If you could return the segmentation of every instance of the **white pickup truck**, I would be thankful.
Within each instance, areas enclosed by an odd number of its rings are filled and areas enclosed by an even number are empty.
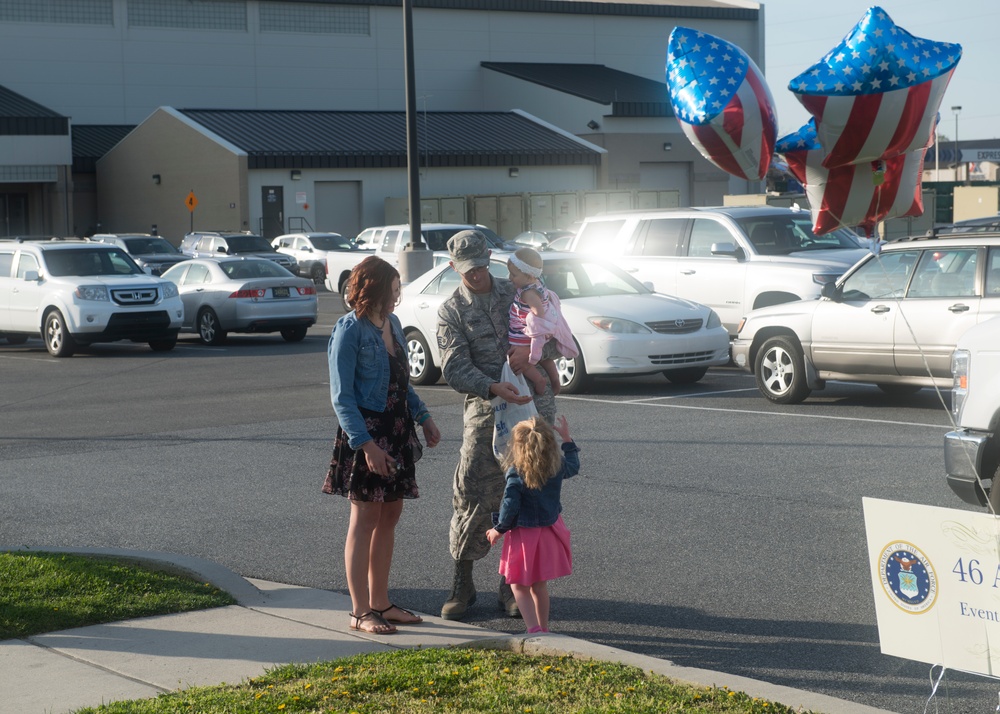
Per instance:
[[[983,506],[989,503],[994,513],[1000,513],[1000,488],[992,488],[1000,478],[1000,435],[997,430],[1000,419],[1000,317],[980,323],[967,331],[958,342],[952,358],[954,381],[952,400],[952,412],[956,429],[945,434],[945,465],[948,484],[957,495],[968,503]],[[992,481],[989,486],[983,481]]]

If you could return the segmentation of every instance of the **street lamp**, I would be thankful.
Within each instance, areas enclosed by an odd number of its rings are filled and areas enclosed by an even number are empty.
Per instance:
[[[962,108],[961,106],[952,106],[951,109],[953,111],[955,118],[955,150],[956,154],[955,173],[955,177],[956,183],[959,179],[959,173],[958,168],[961,161],[961,157],[958,145],[958,120],[959,114]]]

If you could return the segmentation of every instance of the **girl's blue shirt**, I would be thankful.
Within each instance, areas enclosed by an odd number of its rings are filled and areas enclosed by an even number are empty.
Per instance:
[[[548,479],[541,489],[531,489],[526,486],[521,476],[511,466],[506,473],[506,485],[497,523],[495,527],[498,532],[503,533],[515,527],[543,527],[552,525],[557,521],[562,509],[560,496],[562,481],[579,473],[579,450],[574,441],[561,444],[563,455],[559,471]]]
[[[378,412],[385,411],[390,377],[389,356],[380,329],[364,318],[359,318],[352,310],[337,321],[328,344],[331,401],[340,425],[348,437],[350,448],[356,450],[372,438],[367,429],[360,408]],[[407,385],[407,405],[414,420],[420,422],[428,410],[411,385]],[[399,318],[390,313],[389,318],[395,343],[406,345]]]

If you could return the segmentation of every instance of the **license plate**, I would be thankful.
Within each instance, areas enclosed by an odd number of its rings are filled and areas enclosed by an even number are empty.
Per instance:
[[[272,290],[272,296],[276,298],[285,298],[289,297],[289,287],[273,287]]]

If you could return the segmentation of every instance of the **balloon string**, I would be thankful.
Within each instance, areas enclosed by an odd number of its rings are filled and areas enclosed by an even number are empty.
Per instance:
[[[929,673],[929,677],[932,687],[930,695],[925,705],[924,714],[927,714],[928,708],[933,700],[934,702],[934,710],[936,714],[938,710],[937,700],[935,699],[938,688],[946,672],[946,669],[943,664],[936,664],[931,666]],[[936,680],[934,678],[934,668],[939,666],[941,667],[941,671]]]
[[[947,416],[952,429],[958,428],[954,415],[946,402],[942,391],[933,380],[933,373],[929,365],[926,354],[917,338],[910,322],[903,307],[903,294],[912,275],[907,276],[899,290],[895,288],[879,252],[874,257],[879,264],[886,279],[887,284],[891,289],[892,299],[895,300],[899,315],[906,327],[913,342],[917,349],[926,372],[933,382],[932,386]],[[978,473],[970,453],[966,450],[962,450],[968,461],[971,473],[975,473],[979,487],[986,493],[982,478]],[[998,515],[991,500],[987,498],[987,503],[990,513]],[[914,265],[914,274],[919,266]]]

